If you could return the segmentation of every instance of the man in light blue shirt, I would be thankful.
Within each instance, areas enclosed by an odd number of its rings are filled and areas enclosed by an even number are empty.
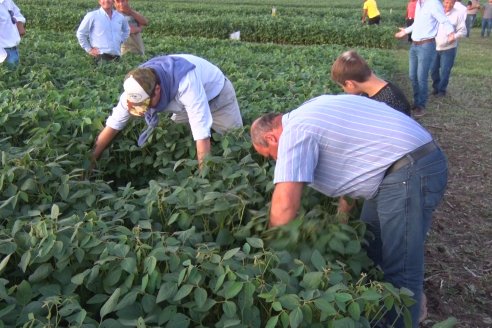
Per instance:
[[[138,145],[143,147],[153,129],[157,126],[160,112],[172,113],[172,120],[177,123],[189,123],[193,137],[196,143],[197,157],[199,164],[203,163],[204,158],[210,151],[211,146],[210,139],[212,129],[219,133],[224,133],[228,130],[242,127],[243,124],[235,92],[231,82],[227,79],[219,68],[203,58],[187,54],[176,54],[152,58],[127,74],[123,86],[125,91],[120,97],[119,101],[106,121],[106,126],[100,133],[96,140],[92,156],[93,165],[119,132],[123,130],[132,117],[140,117],[145,119],[148,127],[140,136],[138,140]]]
[[[424,275],[424,243],[430,226],[432,214],[443,196],[447,181],[447,160],[428,132],[413,119],[383,103],[365,97],[352,95],[326,95],[312,99],[288,114],[267,114],[254,121],[251,127],[252,144],[259,154],[276,160],[274,183],[275,187],[272,197],[270,213],[270,226],[277,226],[286,224],[295,218],[300,207],[302,191],[306,184],[328,196],[339,197],[339,210],[347,206],[342,196],[365,199],[361,216],[375,236],[374,240],[369,241],[368,254],[374,262],[383,269],[385,280],[398,287],[405,287],[411,290],[417,303],[410,307],[414,327],[418,327]],[[399,317],[394,327],[404,327],[403,319]],[[392,312],[389,316],[389,322],[394,322],[397,313]]]
[[[98,60],[111,60],[118,59],[121,54],[121,46],[129,36],[130,30],[128,23],[122,14],[113,9],[113,0],[99,0],[100,8],[86,14],[81,23],[77,31],[76,35],[80,45],[88,54]]]
[[[400,31],[395,34],[396,38],[404,38],[407,34],[412,33],[412,44],[410,48],[409,59],[409,76],[411,80],[414,96],[413,116],[419,117],[424,115],[428,96],[428,78],[431,65],[436,55],[436,47],[435,38],[438,32],[439,24],[442,24],[448,38],[448,42],[451,43],[455,40],[454,29],[451,23],[446,16],[442,4],[437,0],[418,0],[416,6],[415,16],[413,24],[406,28],[400,28]]]

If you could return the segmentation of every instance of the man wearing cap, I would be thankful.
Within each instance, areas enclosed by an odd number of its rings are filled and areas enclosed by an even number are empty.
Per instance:
[[[198,163],[202,163],[204,158],[210,151],[210,144],[211,128],[219,133],[223,133],[230,129],[244,126],[242,120],[234,89],[231,82],[227,79],[219,68],[202,58],[191,55],[182,54],[155,57],[127,74],[124,83],[124,92],[120,97],[119,102],[106,122],[106,126],[100,133],[96,140],[92,155],[93,163],[98,159],[103,151],[107,148],[118,132],[124,128],[132,116],[145,118],[148,128],[139,136],[138,145],[143,146],[153,130],[158,124],[158,113],[163,112],[172,113],[172,119],[177,123],[189,122],[196,145]]]
[[[385,280],[398,287],[405,287],[411,290],[417,303],[410,307],[412,318],[412,327],[418,327],[424,275],[424,244],[431,222],[432,213],[443,196],[447,181],[447,159],[429,133],[415,120],[383,103],[364,97],[352,95],[323,95],[307,101],[295,110],[285,114],[272,113],[264,115],[254,121],[251,127],[251,137],[254,148],[261,155],[276,160],[274,179],[275,186],[272,197],[269,221],[271,226],[284,225],[297,217],[303,189],[306,184],[330,197],[340,197],[339,210],[343,210],[347,205],[342,196],[365,199],[360,218],[367,223],[369,229],[374,235],[374,239],[369,241],[368,254],[383,270]],[[391,313],[389,322],[395,327],[404,327],[404,319],[392,320],[397,313]]]
[[[78,28],[76,35],[79,43],[84,50],[98,62],[117,60],[121,55],[121,46],[127,39],[130,33],[130,29],[128,23],[122,14],[113,9],[113,0],[99,0],[100,8],[86,14]]]
[[[5,61],[9,67],[16,67],[19,63],[19,59],[18,46],[22,37],[25,33],[24,25],[26,21],[16,4],[11,0],[0,0],[0,63]]]

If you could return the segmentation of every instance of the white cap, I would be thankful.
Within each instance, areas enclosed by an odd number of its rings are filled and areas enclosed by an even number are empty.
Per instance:
[[[133,76],[134,75],[130,75],[124,82],[124,88],[126,96],[127,101],[128,101],[132,103],[139,103],[144,101],[150,97],[148,94],[137,81]]]
[[[3,63],[7,57],[7,53],[4,48],[1,48],[0,46],[0,63]]]

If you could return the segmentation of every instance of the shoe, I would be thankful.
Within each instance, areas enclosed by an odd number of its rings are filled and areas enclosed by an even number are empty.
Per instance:
[[[425,115],[425,109],[422,107],[417,106],[412,110],[414,111],[412,113],[414,117],[421,117]]]
[[[434,89],[433,90],[431,93],[432,95],[436,95],[440,92],[438,90]]]
[[[446,96],[446,92],[445,91],[441,91],[439,92],[434,96],[438,97],[442,97]]]

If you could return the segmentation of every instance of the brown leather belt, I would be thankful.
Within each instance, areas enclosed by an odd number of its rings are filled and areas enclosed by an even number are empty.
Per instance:
[[[413,44],[416,45],[420,45],[432,42],[434,42],[435,38],[430,38],[432,39],[426,39],[418,41],[413,41]]]
[[[386,171],[385,176],[397,171],[405,166],[422,158],[430,153],[435,150],[439,148],[434,141],[432,141],[424,145],[405,155],[393,163]]]

